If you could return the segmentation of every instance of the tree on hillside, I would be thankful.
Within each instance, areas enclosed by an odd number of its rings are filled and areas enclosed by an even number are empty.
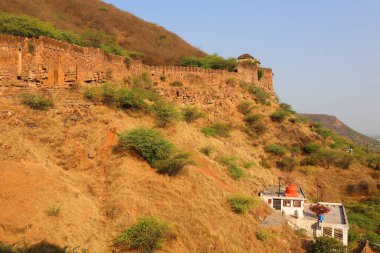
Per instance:
[[[340,242],[336,239],[335,238],[322,236],[315,239],[314,243],[312,245],[312,252],[315,253],[341,253],[345,252],[345,248],[341,242]]]

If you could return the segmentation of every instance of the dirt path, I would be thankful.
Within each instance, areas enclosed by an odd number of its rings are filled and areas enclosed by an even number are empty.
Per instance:
[[[210,168],[210,163],[203,157],[199,155],[195,154],[191,157],[196,163],[197,165],[195,171],[199,172],[207,177],[212,179],[213,181],[217,183],[217,185],[224,189],[226,191],[230,193],[235,193],[239,192],[237,189],[230,185],[227,185],[221,178],[215,170],[215,169]]]

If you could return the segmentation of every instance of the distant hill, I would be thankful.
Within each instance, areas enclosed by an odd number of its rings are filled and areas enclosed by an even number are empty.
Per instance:
[[[89,28],[99,30],[114,36],[119,44],[130,51],[138,51],[145,54],[144,63],[155,65],[166,65],[178,63],[183,56],[195,55],[204,57],[205,53],[193,47],[174,33],[168,31],[164,28],[155,24],[147,22],[137,17],[130,13],[118,9],[112,5],[97,0],[0,0],[0,12],[20,13],[35,17],[52,23],[59,28],[64,29],[72,30],[78,33],[82,33]]]
[[[348,126],[336,117],[331,115],[319,114],[299,114],[300,116],[308,118],[313,122],[317,123],[321,123],[323,126],[328,128],[334,131],[339,134],[344,136],[356,143],[366,146],[368,145],[380,151],[380,142],[372,138],[362,134],[354,130]]]

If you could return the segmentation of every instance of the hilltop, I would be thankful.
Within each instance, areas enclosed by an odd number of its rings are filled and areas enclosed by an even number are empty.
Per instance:
[[[35,17],[53,24],[59,28],[73,31],[79,34],[85,33],[89,29],[94,29],[113,36],[119,44],[128,50],[141,52],[145,54],[144,62],[153,65],[169,65],[178,64],[182,57],[191,55],[198,56],[203,56],[206,54],[192,46],[175,34],[158,25],[147,22],[137,17],[132,14],[121,10],[111,5],[98,0],[70,0],[66,1],[56,0],[2,0],[0,3],[0,12],[6,12],[24,14]]]
[[[380,151],[380,142],[372,138],[358,132],[349,127],[335,116],[322,114],[300,114],[300,116],[308,118],[313,122],[319,123],[341,135],[346,137],[352,141],[361,145],[370,147]]]

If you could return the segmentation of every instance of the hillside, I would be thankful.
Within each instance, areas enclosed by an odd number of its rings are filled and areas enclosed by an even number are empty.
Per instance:
[[[278,177],[291,178],[304,189],[310,200],[316,196],[316,188],[312,181],[321,184],[320,197],[327,201],[346,200],[345,187],[364,181],[372,186],[375,181],[372,170],[357,164],[345,170],[334,166],[329,169],[316,166],[276,168],[276,161],[280,161],[283,155],[265,152],[264,147],[272,143],[281,144],[289,150],[293,147],[301,147],[311,141],[321,142],[321,138],[307,124],[284,121],[280,123],[270,121],[269,116],[278,109],[279,105],[275,103],[265,106],[250,99],[251,95],[239,87],[233,87],[220,82],[220,90],[226,91],[233,98],[228,107],[217,107],[220,103],[228,100],[215,93],[214,87],[206,85],[198,88],[198,92],[216,94],[213,104],[197,102],[197,107],[211,116],[192,123],[177,122],[160,129],[151,114],[123,110],[84,98],[84,87],[77,90],[59,89],[2,88],[0,95],[1,112],[0,163],[0,203],[0,239],[8,244],[33,243],[45,240],[60,246],[78,247],[93,252],[117,252],[111,242],[124,230],[142,216],[155,216],[171,223],[177,237],[164,246],[163,252],[304,252],[302,241],[293,231],[285,228],[276,231],[277,236],[271,239],[270,243],[257,239],[258,224],[269,213],[265,204],[261,204],[247,214],[242,215],[232,212],[227,202],[227,197],[237,194],[256,196],[265,186],[276,183]],[[118,134],[138,127],[145,127],[158,129],[181,150],[191,152],[192,165],[175,177],[160,175],[142,158],[130,153],[122,154],[113,152],[113,148],[118,142]],[[267,128],[265,132],[256,137],[245,134],[243,116],[236,107],[244,100],[254,104],[251,113],[260,113]],[[27,92],[42,95],[54,101],[54,108],[45,111],[33,110],[21,104],[18,94]],[[199,130],[209,125],[210,118],[213,122],[225,122],[233,126],[230,136],[220,137],[207,137]],[[237,181],[232,178],[228,169],[223,161],[231,161],[243,169],[244,176]],[[177,90],[167,84],[157,88],[160,93]],[[49,216],[49,210],[59,207],[59,215]],[[211,155],[205,155],[201,149],[212,146]],[[305,156],[293,150],[293,156],[300,160]],[[182,102],[171,97],[177,106],[183,106]]]
[[[380,151],[380,143],[374,139],[360,133],[354,130],[345,124],[335,116],[328,115],[322,114],[300,114],[300,116],[308,118],[313,122],[319,123],[341,135],[346,137],[354,142],[364,146],[368,146]]]
[[[136,51],[145,53],[144,62],[153,65],[170,65],[178,63],[182,57],[191,55],[200,56],[206,55],[204,53],[190,45],[175,34],[168,31],[162,27],[145,21],[137,17],[130,13],[122,11],[111,5],[98,0],[69,0],[65,1],[55,0],[2,0],[0,3],[0,12],[5,12],[20,13],[35,17],[50,22],[59,28],[64,29],[71,30],[80,34],[84,33],[88,29],[94,29],[102,31],[115,37],[118,43],[130,51]]]

